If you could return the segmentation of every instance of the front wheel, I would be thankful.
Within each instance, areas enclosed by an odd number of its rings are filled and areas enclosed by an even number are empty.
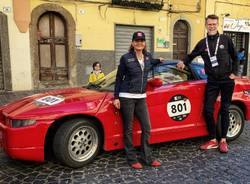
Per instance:
[[[84,119],[74,119],[64,123],[58,130],[55,135],[53,144],[53,148],[56,158],[65,165],[70,167],[77,168],[85,165],[93,160],[98,153],[100,149],[101,145],[101,135],[99,130],[97,126],[92,122],[88,120]]]
[[[229,125],[227,135],[227,139],[228,141],[232,141],[238,138],[241,134],[244,128],[245,121],[243,112],[242,111],[238,106],[234,105],[230,105],[229,110]],[[219,121],[217,127],[217,133],[218,137],[221,137],[221,124],[220,119],[222,118],[219,118]]]

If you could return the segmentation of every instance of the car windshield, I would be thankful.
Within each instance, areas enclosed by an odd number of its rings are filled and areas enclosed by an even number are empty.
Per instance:
[[[116,75],[117,71],[117,69],[114,70],[104,77],[100,79],[93,83],[89,83],[87,86],[88,89],[96,89],[112,91],[114,90],[115,82]]]
[[[158,77],[158,78],[162,79],[163,83],[163,85],[168,84],[170,84],[178,82],[182,82],[193,79],[192,78],[192,76],[190,72],[186,70],[180,70],[175,67],[175,66],[165,63],[163,64],[157,65],[157,66],[153,68],[153,69],[149,74],[149,79],[154,77]]]
[[[176,63],[175,64],[167,63],[167,62],[156,66],[150,71],[148,76],[148,80],[154,78],[154,77],[158,77],[162,79],[163,83],[163,85],[168,84],[179,82],[187,81],[188,80],[192,80],[193,78],[190,71],[184,70],[179,70],[175,67]],[[104,77],[105,78],[100,79],[93,83],[89,83],[87,86],[88,89],[92,89],[108,91],[114,91],[115,81],[117,70],[118,69],[116,69]]]

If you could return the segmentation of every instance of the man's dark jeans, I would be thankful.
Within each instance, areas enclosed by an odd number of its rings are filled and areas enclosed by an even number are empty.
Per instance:
[[[221,138],[226,138],[227,133],[229,125],[229,107],[231,103],[232,96],[234,88],[234,80],[228,79],[229,80],[213,81],[208,80],[207,82],[205,96],[205,103],[204,108],[205,118],[210,137],[211,139],[216,138],[216,127],[214,117],[214,104],[220,92],[221,95],[221,110],[220,108],[221,116],[221,129],[222,133]]]
[[[126,152],[128,163],[131,164],[138,162],[135,150],[133,146],[132,135],[133,124],[134,114],[135,114],[138,119],[140,123],[142,132],[141,139],[141,156],[144,162],[148,164],[152,163],[151,150],[149,145],[150,129],[151,129],[150,124],[149,115],[145,98],[137,99],[125,98],[121,98],[120,96],[121,112],[123,121],[124,137],[125,152]]]

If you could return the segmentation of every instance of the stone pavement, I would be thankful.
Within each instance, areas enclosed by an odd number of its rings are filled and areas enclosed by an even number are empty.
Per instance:
[[[237,140],[230,143],[230,151],[227,155],[219,153],[218,150],[200,151],[198,148],[205,138],[197,138],[153,145],[153,154],[162,161],[162,166],[158,168],[153,168],[145,166],[143,170],[133,170],[126,164],[125,155],[123,150],[108,152],[102,152],[93,162],[82,168],[77,169],[73,169],[62,166],[54,162],[37,163],[31,162],[13,160],[9,158],[0,150],[0,184],[9,183],[17,184],[20,183],[52,183],[87,183],[91,184],[98,183],[103,183],[107,184],[116,183],[136,184],[140,183],[157,184],[165,183],[178,184],[182,183],[197,184],[209,183],[224,184],[236,184],[241,183],[246,184],[250,184],[250,122],[246,122],[245,128],[241,136]],[[3,104],[16,99],[36,92],[21,92],[11,93],[0,93],[0,103]]]

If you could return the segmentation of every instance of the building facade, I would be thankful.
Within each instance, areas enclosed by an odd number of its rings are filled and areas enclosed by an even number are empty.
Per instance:
[[[147,39],[147,48],[156,58],[160,56],[166,58],[183,59],[186,55],[205,34],[204,20],[206,15],[214,12],[220,16],[220,32],[226,32],[233,37],[235,35],[221,26],[224,21],[228,18],[237,20],[241,18],[246,19],[247,15],[236,12],[241,10],[243,5],[249,4],[246,0],[237,1],[237,3],[227,3],[230,1],[202,0],[111,0],[0,0],[0,90],[26,90],[57,87],[64,86],[80,86],[86,83],[88,75],[92,69],[92,63],[97,61],[101,62],[105,74],[111,71],[119,64],[119,57],[126,52],[130,45],[132,33],[139,30],[144,31]],[[244,32],[242,44],[247,44],[250,42],[245,42],[249,37],[247,32]],[[249,12],[246,5],[244,8],[246,14]],[[226,16],[228,12],[231,16]]]

